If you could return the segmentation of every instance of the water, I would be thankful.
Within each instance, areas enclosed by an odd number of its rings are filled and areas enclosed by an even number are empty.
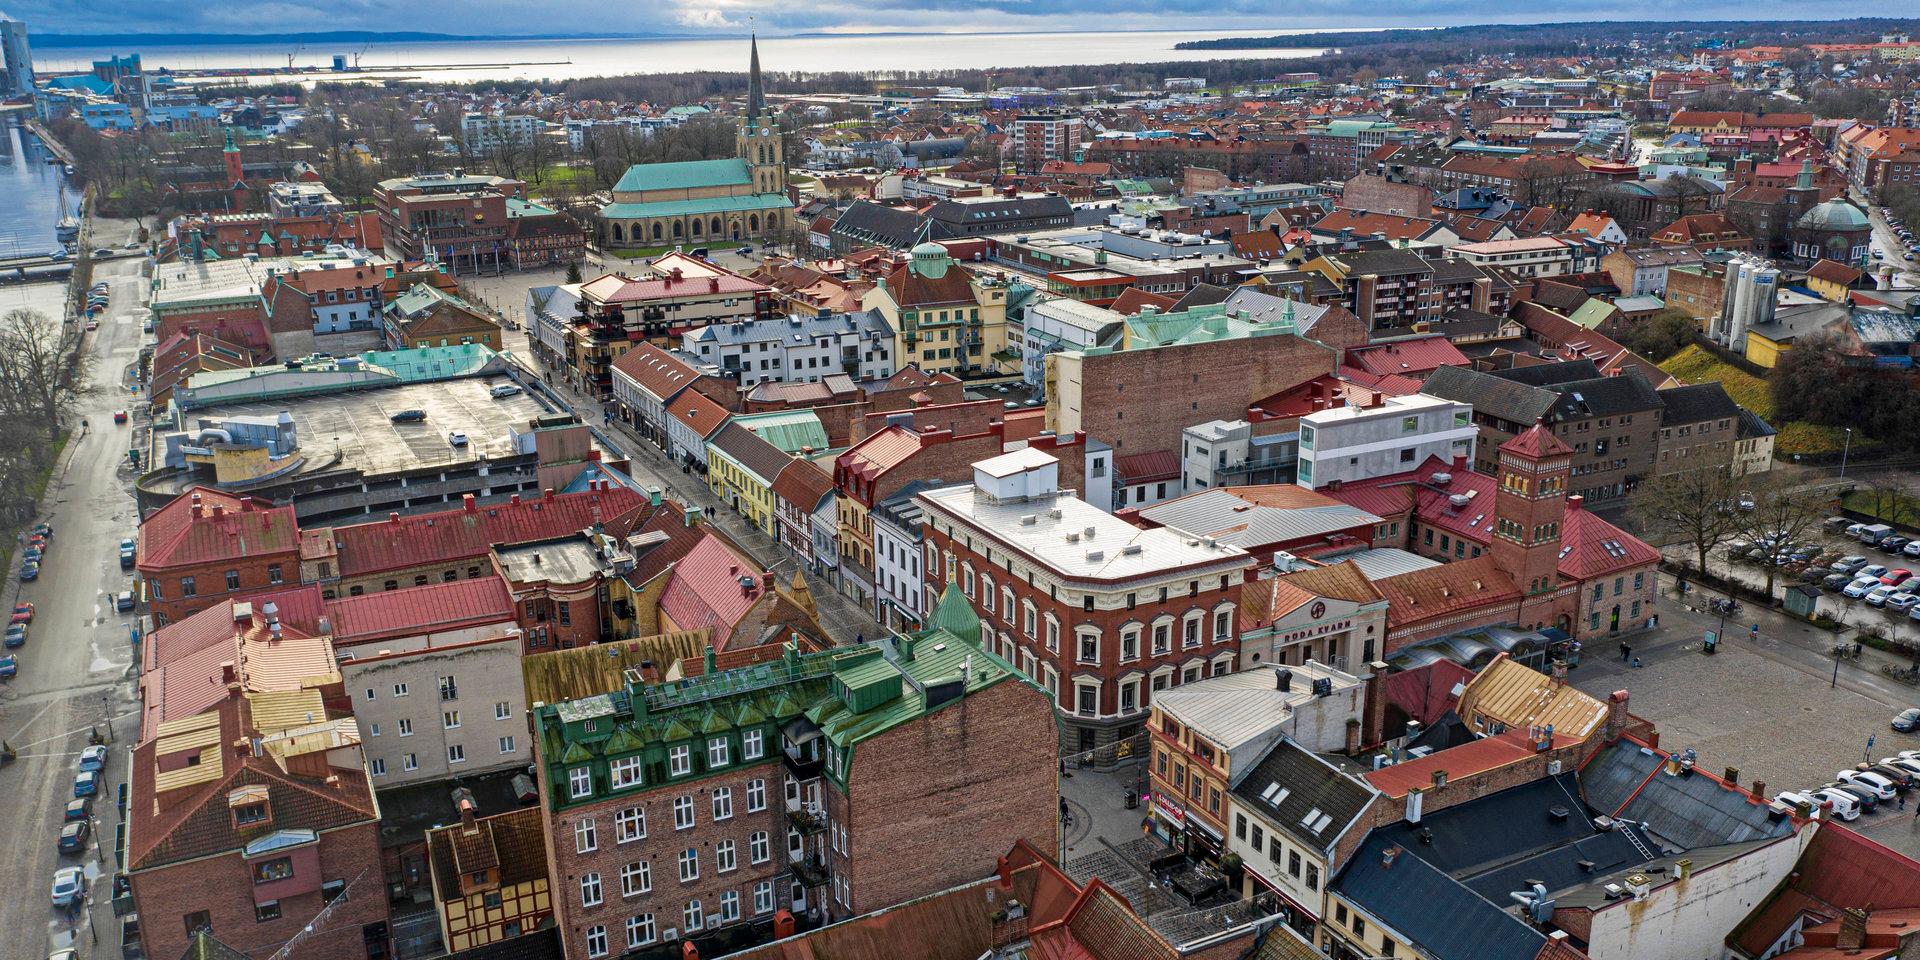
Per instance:
[[[61,165],[45,163],[48,154],[35,137],[22,129],[0,121],[0,258],[44,254],[56,248],[55,228],[62,216],[76,212],[79,198],[70,192],[63,211],[60,198],[63,175]]]
[[[773,72],[894,71],[1307,57],[1322,51],[1308,48],[1249,51],[1173,49],[1180,42],[1230,36],[1267,36],[1294,31],[1264,30],[1239,31],[969,34],[761,38],[762,65]],[[745,71],[748,46],[743,38],[720,39],[608,40],[504,40],[369,44],[358,62],[363,67],[402,67],[428,65],[476,65],[448,70],[377,72],[367,75],[380,80],[406,75],[430,81],[463,82],[490,79],[568,79],[593,76],[721,70]],[[85,72],[93,61],[113,54],[140,53],[145,69],[285,68],[291,52],[295,66],[330,68],[333,55],[346,55],[350,65],[359,48],[309,50],[291,45],[144,46],[133,49],[42,48],[35,53],[40,71]],[[327,72],[316,79],[355,77]]]

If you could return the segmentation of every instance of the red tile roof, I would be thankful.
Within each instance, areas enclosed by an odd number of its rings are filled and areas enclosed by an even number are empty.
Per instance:
[[[1117,478],[1126,483],[1132,484],[1178,478],[1181,474],[1179,457],[1171,450],[1158,450],[1118,457],[1114,461],[1114,467]]]
[[[683,391],[681,395],[673,399],[667,406],[668,416],[684,425],[698,435],[709,439],[725,425],[730,415],[726,408],[696,391]]]
[[[674,629],[683,631],[710,628],[716,640],[726,637],[763,593],[758,566],[734,551],[717,538],[708,535],[675,565],[659,601],[660,612],[672,621]],[[744,590],[739,579],[745,575],[754,582]]]
[[[1172,298],[1147,292],[1136,287],[1127,287],[1111,305],[1107,308],[1125,316],[1136,316],[1144,306],[1152,306],[1164,313],[1169,310],[1178,302]]]
[[[298,547],[299,533],[292,506],[268,506],[206,487],[194,487],[147,516],[139,528],[137,551],[140,570],[160,570],[181,566],[294,553]]]
[[[944,274],[936,279],[916,272],[908,265],[897,266],[886,278],[886,292],[900,307],[914,307],[977,303],[970,284],[972,274],[963,266],[956,263],[948,266]]]
[[[1388,797],[1396,799],[1406,796],[1412,788],[1431,786],[1435,771],[1444,771],[1450,781],[1460,780],[1529,759],[1536,753],[1522,731],[1510,730],[1495,736],[1488,737],[1365,773],[1363,778]]]
[[[698,373],[690,366],[654,344],[643,342],[637,344],[613,361],[613,368],[632,378],[647,392],[663,400],[670,400],[699,377]]]
[[[1521,597],[1521,592],[1508,574],[1495,565],[1493,553],[1470,558],[1380,579],[1374,584],[1389,601],[1389,629],[1421,622],[1475,608],[1515,602]]]
[[[1557,566],[1560,577],[1580,581],[1590,580],[1620,571],[1657,563],[1660,555],[1652,546],[1616,527],[1570,500],[1562,525],[1562,551]]]
[[[878,431],[854,445],[837,458],[836,466],[863,480],[872,481],[909,459],[921,447],[919,435],[896,425]]]
[[[831,476],[816,463],[795,457],[780,473],[772,485],[772,491],[777,497],[804,510],[811,511],[834,489]]]
[[[348,577],[433,563],[448,563],[485,556],[494,544],[525,542],[585,529],[632,509],[643,501],[643,494],[618,485],[606,490],[569,493],[511,502],[401,517],[333,528],[340,575]]]
[[[1399,375],[1417,378],[1442,366],[1468,366],[1470,360],[1443,335],[1433,335],[1347,350],[1345,362],[1363,371],[1378,376]]]
[[[607,275],[590,282],[582,289],[602,302],[626,304],[651,300],[665,300],[721,294],[742,294],[763,292],[770,289],[765,285],[728,272],[716,270],[711,277],[687,277],[677,280],[670,277],[626,280],[614,275]]]
[[[487,576],[346,597],[327,602],[327,610],[338,648],[388,639],[481,626],[492,623],[514,622],[514,601],[503,580],[489,571]]]
[[[1570,456],[1574,451],[1540,423],[1535,423],[1532,427],[1500,445],[1499,450],[1530,458],[1543,458],[1559,456]]]

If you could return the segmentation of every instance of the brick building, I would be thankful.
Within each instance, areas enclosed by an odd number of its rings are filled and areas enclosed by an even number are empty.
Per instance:
[[[935,614],[933,629],[868,647],[801,654],[791,648],[776,662],[653,687],[635,675],[617,690],[540,706],[533,716],[558,924],[568,960],[613,955],[679,957],[681,941],[711,955],[772,939],[777,915],[792,914],[815,926],[898,904],[973,879],[975,866],[1022,840],[1046,851],[1057,850],[1055,750],[1047,701],[1008,665],[976,645],[980,624],[958,600]],[[901,855],[937,838],[943,855],[935,859]]]
[[[1238,603],[1253,561],[1244,550],[1162,528],[1142,530],[1060,488],[1061,461],[1041,451],[1028,448],[974,464],[972,484],[923,492],[915,501],[923,508],[924,580],[930,596],[957,588],[982,620],[982,643],[1044,687],[1059,709],[1066,752],[1092,751],[1138,735],[1155,691],[1234,671],[1236,660]]]
[[[327,960],[381,960],[390,955],[388,911],[381,860],[379,814],[362,761],[353,718],[330,719],[318,689],[276,694],[229,693],[204,712],[168,721],[134,748],[131,762],[126,865],[142,948],[148,957],[179,957],[199,933],[209,933],[239,952],[264,958],[299,937],[298,956]]]
[[[230,598],[268,590],[300,580],[300,532],[291,506],[263,506],[250,499],[198,486],[144,518],[137,533],[137,574],[156,626],[164,626]]]
[[[1031,176],[1042,173],[1049,162],[1077,161],[1086,132],[1083,119],[1078,116],[1059,114],[1022,114],[1013,120],[1011,134],[1013,161],[1018,173]]]
[[[526,183],[512,179],[466,172],[457,168],[449,172],[435,172],[385,180],[376,185],[374,197],[386,250],[395,257],[413,261],[434,256],[458,273],[483,271],[498,272],[510,266],[509,241],[511,230],[508,202],[526,203]]]

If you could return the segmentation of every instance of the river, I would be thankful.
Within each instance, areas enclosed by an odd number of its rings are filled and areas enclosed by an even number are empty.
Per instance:
[[[399,74],[431,81],[464,82],[491,79],[564,79],[627,74],[746,69],[745,38],[701,39],[513,40],[377,43],[360,48],[308,49],[300,45],[144,46],[132,49],[39,48],[35,61],[40,72],[85,72],[93,61],[114,54],[140,53],[145,69],[285,68],[290,53],[296,66],[329,67],[335,54],[366,67],[456,66],[452,69]],[[763,66],[771,72],[894,71],[1309,57],[1320,49],[1222,50],[1175,50],[1175,43],[1233,36],[1270,36],[1292,32],[1267,29],[1242,31],[1035,33],[762,37],[759,42]],[[321,80],[356,77],[351,70],[344,74],[323,74]],[[389,79],[397,74],[377,72],[365,76]]]
[[[58,247],[54,229],[64,214],[75,212],[80,198],[68,192],[64,209],[61,203],[62,166],[45,162],[49,155],[36,138],[23,129],[0,120],[0,258],[44,254]]]

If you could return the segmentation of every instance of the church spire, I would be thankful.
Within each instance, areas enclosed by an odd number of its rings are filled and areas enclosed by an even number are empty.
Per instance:
[[[753,35],[750,40],[750,52],[749,85],[747,104],[747,116],[750,121],[759,119],[765,112],[765,105],[760,63],[757,47],[757,35]]]

